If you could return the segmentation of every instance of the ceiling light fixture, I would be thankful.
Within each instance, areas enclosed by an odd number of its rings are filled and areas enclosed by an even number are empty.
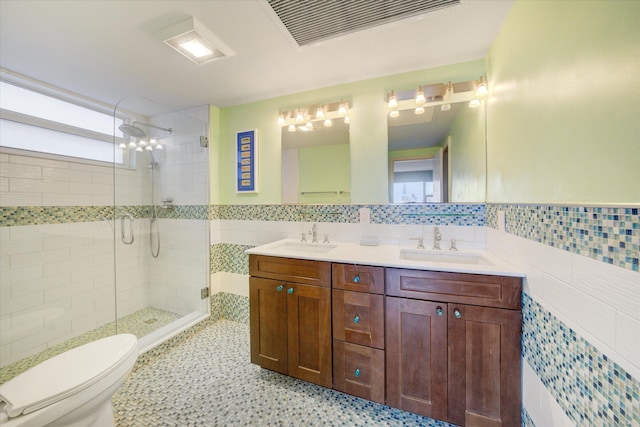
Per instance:
[[[164,43],[171,47],[196,64],[201,64],[218,59],[235,55],[233,51],[217,37],[192,16],[182,21],[160,30],[155,33]]]
[[[418,106],[419,105],[426,103],[426,99],[424,94],[423,87],[419,85],[416,94],[415,102]]]
[[[479,81],[477,83],[476,93],[475,91],[476,96],[481,97],[486,96],[488,93],[487,85],[483,75],[481,76]]]
[[[389,94],[388,97],[388,108],[391,109],[397,108],[398,106],[397,98],[393,89]]]

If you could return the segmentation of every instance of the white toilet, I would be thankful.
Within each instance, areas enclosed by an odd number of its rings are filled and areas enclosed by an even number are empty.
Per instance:
[[[120,334],[95,341],[73,349],[49,359],[12,379],[0,386],[0,427],[40,427],[49,426],[82,427],[91,426],[100,427],[115,426],[111,399],[116,390],[120,387],[133,367],[138,355],[136,336],[131,334]]]

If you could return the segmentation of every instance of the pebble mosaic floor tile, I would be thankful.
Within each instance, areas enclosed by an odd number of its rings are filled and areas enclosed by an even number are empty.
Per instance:
[[[170,323],[180,317],[176,314],[162,310],[148,307],[123,317],[117,321],[117,333],[116,330],[116,322],[111,322],[93,330],[68,340],[32,356],[22,359],[15,363],[5,366],[0,369],[0,384],[5,382],[36,365],[54,356],[84,344],[119,333],[131,333],[135,335],[139,338],[150,333],[159,328]]]
[[[263,369],[249,362],[249,325],[225,320],[211,323],[189,339],[170,349],[148,364],[138,365],[112,399],[117,427],[236,426],[354,426],[453,427],[453,425],[402,411],[354,397]]]

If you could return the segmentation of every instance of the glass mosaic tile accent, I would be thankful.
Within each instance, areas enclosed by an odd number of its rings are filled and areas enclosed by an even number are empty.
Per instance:
[[[640,426],[640,381],[629,374],[588,342],[580,337],[571,329],[535,301],[527,294],[523,293],[523,316],[522,349],[525,359],[538,375],[543,383],[563,409],[567,416],[580,426],[613,426],[617,427]]]
[[[106,220],[114,220],[114,206],[22,206],[20,207],[0,207],[0,226],[17,226],[51,224],[86,222]],[[195,219],[206,220],[209,216],[209,207],[205,205],[179,205],[172,209],[157,209],[158,217],[174,219]],[[115,217],[118,218],[125,214],[129,214],[136,218],[149,218],[151,214],[151,206],[146,205],[115,206]]]
[[[116,327],[116,322],[111,322],[54,346],[35,355],[22,359],[15,363],[0,368],[0,383],[4,383],[12,378],[38,364],[54,356],[84,344],[119,333],[131,333],[140,338],[172,322],[180,317],[173,313],[157,309],[151,307],[147,307],[129,315],[124,316],[117,321],[117,330]]]
[[[450,424],[406,412],[368,401],[263,369],[249,362],[250,336],[248,325],[226,320],[215,322],[201,322],[204,326],[184,340],[175,343],[171,350],[145,363],[137,363],[132,373],[112,398],[116,424],[120,427],[159,426],[332,426],[455,427]]]
[[[213,273],[221,271],[249,275],[249,255],[245,253],[245,250],[253,248],[255,246],[245,245],[241,245],[225,243],[211,245],[210,252],[210,263],[211,273]]]
[[[499,210],[505,211],[506,221],[506,232],[521,237],[633,271],[639,271],[640,249],[640,208],[632,207],[573,207],[549,205],[505,204],[488,204],[487,209],[487,226],[497,229],[497,216]]]
[[[250,312],[249,297],[229,293],[221,292],[221,303],[222,309],[221,318],[249,325],[250,319]]]
[[[236,220],[252,220],[275,221],[353,223],[358,223],[360,208],[371,208],[371,222],[375,224],[420,224],[470,226],[483,226],[485,222],[485,204],[408,204],[404,205],[388,204],[360,205],[350,204],[348,205],[223,205],[211,206],[209,219]]]
[[[527,411],[523,405],[522,412],[522,421],[521,426],[524,427],[536,427],[529,415]]]

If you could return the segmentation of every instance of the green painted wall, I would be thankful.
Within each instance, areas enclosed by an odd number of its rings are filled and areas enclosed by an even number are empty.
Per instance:
[[[394,75],[294,94],[220,110],[220,137],[217,163],[219,171],[217,176],[212,173],[212,187],[219,188],[218,202],[222,204],[281,204],[281,130],[276,121],[278,112],[307,106],[314,103],[349,100],[352,107],[350,119],[351,203],[386,203],[388,199],[387,185],[388,175],[386,94],[392,89],[401,90],[414,88],[420,84],[477,79],[484,74],[485,60],[478,60],[459,64]],[[255,194],[235,194],[235,132],[258,129],[259,159],[259,192]]]
[[[329,203],[338,204],[349,203],[350,199],[350,147],[347,143],[339,145],[328,145],[300,148],[298,152],[300,175],[299,181],[300,203]],[[302,194],[311,192],[315,193],[324,192],[347,192],[334,194]]]
[[[640,203],[640,1],[516,1],[487,57],[490,96],[488,102],[488,202],[571,203]]]

